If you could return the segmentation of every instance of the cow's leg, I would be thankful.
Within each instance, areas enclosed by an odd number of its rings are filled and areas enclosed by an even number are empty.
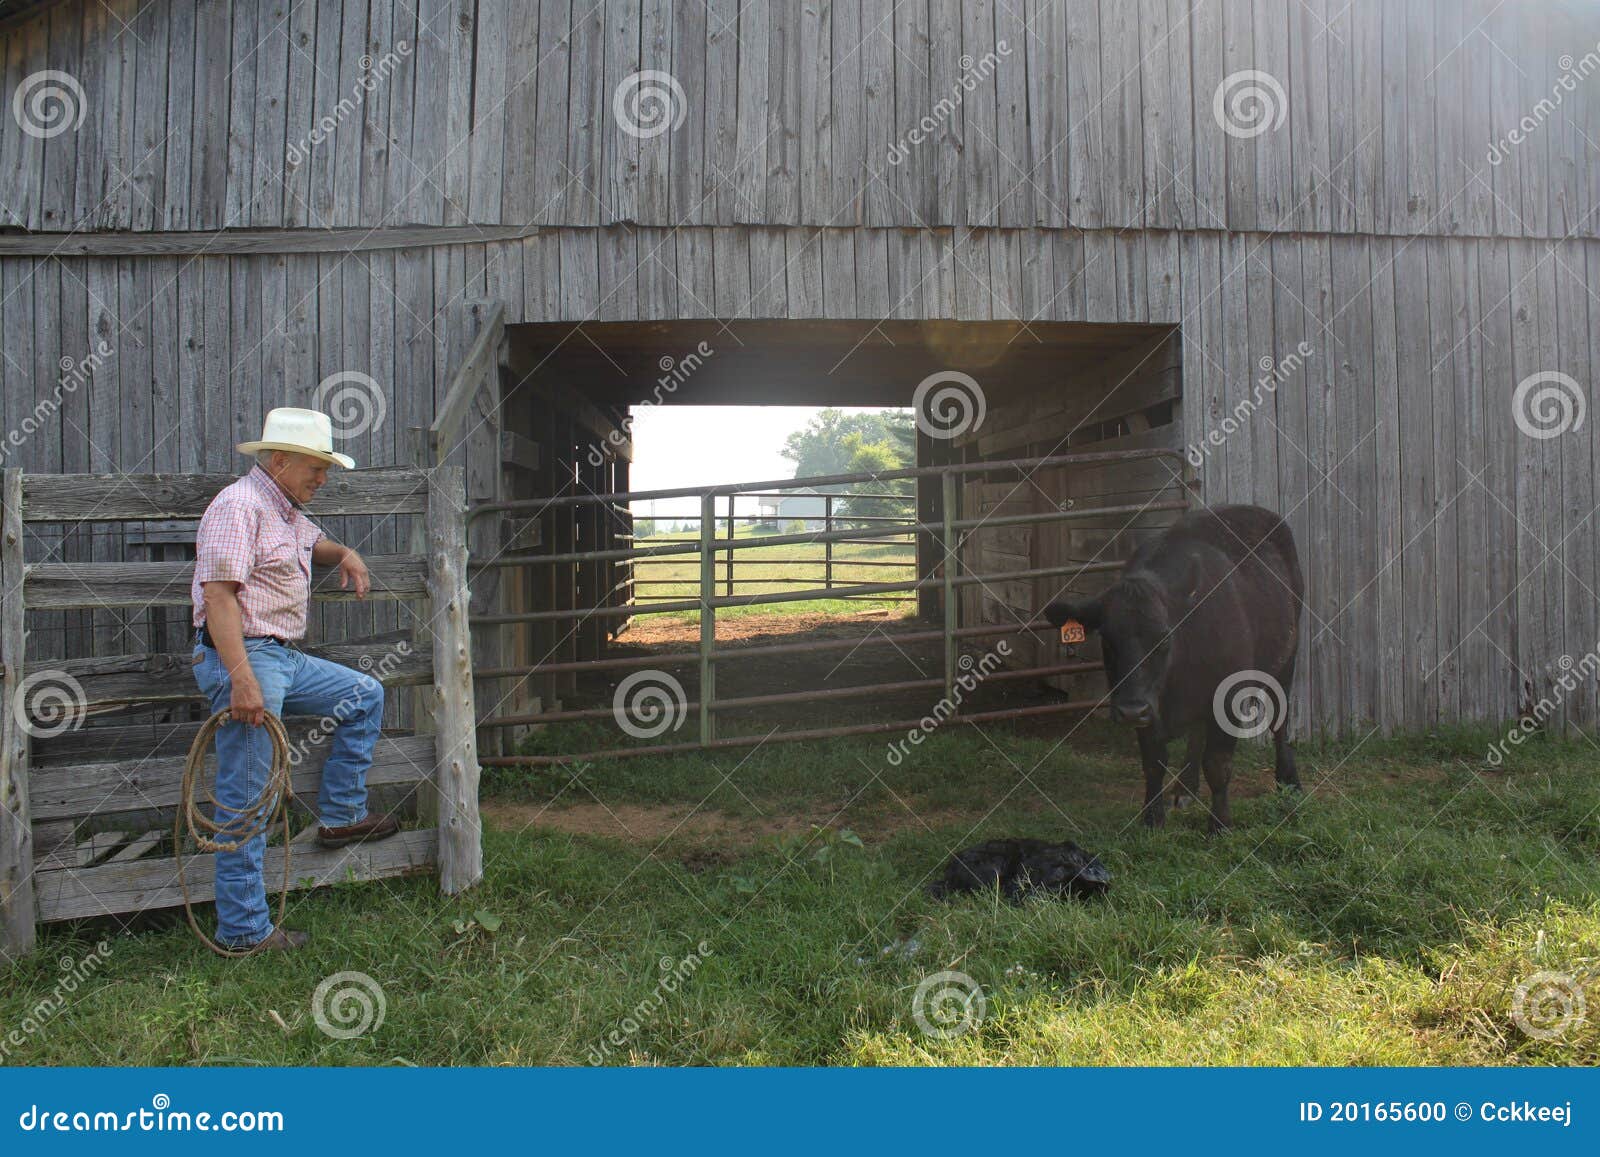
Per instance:
[[[1166,805],[1163,793],[1168,772],[1167,757],[1168,744],[1164,733],[1156,726],[1138,729],[1137,734],[1145,780],[1145,802],[1142,814],[1145,825],[1156,829],[1165,825]]]
[[[1301,786],[1298,775],[1293,749],[1288,737],[1289,717],[1287,691],[1292,686],[1293,672],[1292,660],[1285,672],[1282,685],[1285,690],[1285,708],[1282,718],[1276,721],[1273,731],[1275,751],[1275,780],[1279,788],[1299,790]]]
[[[1278,788],[1299,791],[1301,788],[1293,748],[1287,736],[1287,727],[1280,727],[1274,731],[1275,755],[1275,778]]]
[[[1228,794],[1236,738],[1216,726],[1208,728],[1206,747],[1203,758],[1204,772],[1210,794],[1210,810],[1209,831],[1214,834],[1231,827],[1231,811]]]
[[[1184,761],[1173,789],[1172,806],[1175,810],[1183,808],[1199,799],[1201,770],[1205,740],[1205,728],[1203,724],[1191,729],[1187,735]]]

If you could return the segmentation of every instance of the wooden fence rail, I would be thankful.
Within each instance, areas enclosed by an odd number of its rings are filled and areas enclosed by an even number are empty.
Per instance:
[[[233,475],[25,475],[11,468],[0,483],[0,645],[5,710],[0,713],[0,954],[16,957],[33,949],[37,923],[144,911],[183,903],[168,836],[179,799],[184,754],[195,724],[111,720],[131,710],[201,701],[188,655],[132,654],[30,662],[26,653],[27,611],[188,604],[192,563],[25,562],[25,534],[28,523],[139,521],[197,517]],[[387,686],[432,687],[417,735],[384,735],[375,748],[367,785],[417,791],[424,827],[369,846],[327,850],[294,838],[293,867],[296,888],[438,870],[442,891],[453,895],[481,879],[482,865],[470,639],[467,632],[465,494],[461,468],[352,470],[333,476],[308,509],[313,516],[420,514],[428,532],[424,553],[369,558],[375,598],[426,600],[417,631],[308,648],[311,652],[368,672]],[[315,799],[330,738],[305,721],[286,720],[291,739],[305,755],[292,774],[296,798]],[[210,856],[185,859],[190,898],[205,901],[213,896]],[[49,683],[67,714],[40,718],[31,706],[31,689]],[[312,586],[315,600],[350,598],[322,574]],[[281,871],[283,848],[267,849],[266,879]]]

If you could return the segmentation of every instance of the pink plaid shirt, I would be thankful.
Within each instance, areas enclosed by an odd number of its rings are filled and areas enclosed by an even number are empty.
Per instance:
[[[203,583],[211,581],[232,581],[240,584],[237,590],[245,636],[273,635],[294,640],[305,636],[310,588],[312,547],[325,535],[299,508],[295,507],[267,472],[257,464],[247,475],[220,491],[207,508],[198,527],[194,576],[192,584],[193,624],[198,628],[205,620]]]

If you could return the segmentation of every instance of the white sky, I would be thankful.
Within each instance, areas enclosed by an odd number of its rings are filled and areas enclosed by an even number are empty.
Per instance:
[[[804,428],[821,407],[777,406],[698,406],[668,405],[634,407],[632,437],[634,454],[628,483],[631,490],[650,490],[738,482],[760,481],[793,477],[794,463],[780,454],[789,434]],[[699,512],[698,499],[657,500],[652,513],[649,503],[635,504],[635,516],[676,517]],[[834,407],[848,413],[879,410],[884,407]]]

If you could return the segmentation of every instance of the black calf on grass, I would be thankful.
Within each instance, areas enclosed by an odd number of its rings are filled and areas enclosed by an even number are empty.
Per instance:
[[[1135,726],[1147,786],[1143,818],[1153,828],[1165,823],[1164,783],[1170,768],[1166,752],[1172,738],[1186,737],[1187,751],[1174,793],[1174,807],[1198,795],[1202,765],[1210,792],[1210,829],[1215,832],[1231,825],[1228,789],[1236,740],[1271,730],[1275,745],[1275,778],[1281,787],[1300,787],[1288,737],[1288,696],[1296,660],[1304,581],[1291,531],[1279,515],[1255,506],[1228,506],[1191,513],[1136,551],[1118,582],[1094,599],[1054,601],[1044,612],[1055,627],[1075,622],[1100,637],[1109,689],[1111,718]]]

